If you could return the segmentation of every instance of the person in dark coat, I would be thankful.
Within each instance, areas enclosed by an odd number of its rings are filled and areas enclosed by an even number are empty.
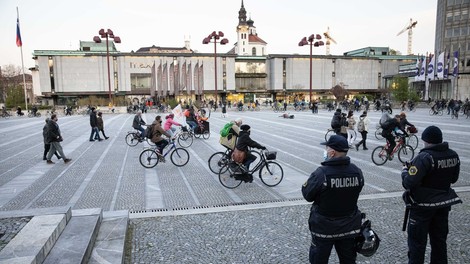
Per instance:
[[[142,111],[138,111],[134,117],[132,127],[137,130],[139,130],[141,133],[141,139],[139,140],[143,140],[144,139],[146,135],[145,134],[145,129],[141,126],[146,124],[146,122],[142,119],[141,114],[142,116]]]
[[[46,118],[44,128],[43,126],[43,131],[44,149],[43,160],[47,160],[46,156],[50,149],[51,145],[50,143],[47,143],[47,135],[48,123],[50,120],[50,118]],[[55,153],[54,153],[59,160],[61,159],[61,158],[57,152],[56,150]]]
[[[60,132],[59,126],[57,123],[58,119],[56,114],[52,114],[47,126],[46,133],[46,143],[51,145],[49,146],[51,146],[49,151],[46,157],[47,163],[48,164],[53,164],[55,163],[51,161],[52,154],[53,156],[57,150],[64,161],[64,163],[68,163],[72,160],[68,158],[67,159],[63,151],[62,147],[60,143],[63,139]]]
[[[100,132],[101,131],[102,133],[104,138],[106,139],[110,138],[109,137],[105,135],[104,128],[104,122],[102,116],[102,112],[98,112],[97,115],[97,126]]]
[[[89,141],[93,142],[96,139],[100,141],[102,141],[102,140],[99,135],[98,123],[97,118],[96,111],[94,107],[91,108],[90,116],[90,120],[91,132],[90,136]]]
[[[330,254],[333,247],[335,247],[340,263],[355,263],[357,255],[355,238],[360,235],[361,225],[361,213],[357,206],[357,202],[361,191],[364,185],[363,171],[353,164],[347,154],[349,147],[347,139],[339,135],[332,135],[328,141],[320,144],[327,146],[324,155],[325,161],[314,171],[303,185],[301,189],[304,198],[309,202],[313,202],[310,212],[309,223],[309,228],[312,240],[310,246],[309,257],[310,263],[328,263]]]
[[[403,187],[407,190],[403,196],[406,204],[409,209],[408,234],[408,253],[409,263],[424,263],[428,235],[430,242],[431,250],[430,259],[430,263],[448,263],[446,242],[449,231],[448,219],[451,206],[462,202],[455,192],[450,186],[458,181],[460,170],[460,161],[459,156],[456,152],[449,148],[448,142],[443,142],[442,132],[437,126],[429,126],[423,131],[421,139],[424,141],[424,147],[414,159],[409,164],[405,164],[401,174]]]
[[[255,161],[257,157],[249,152],[249,151],[248,147],[252,148],[256,148],[264,150],[267,148],[250,138],[251,127],[245,124],[240,126],[240,130],[239,135],[236,146],[237,149],[245,152],[246,153],[246,157],[243,163],[244,166],[247,172],[249,171],[249,167],[251,163]],[[253,178],[251,174],[249,174],[245,175],[249,178],[248,181],[251,182]]]
[[[331,127],[337,135],[340,135],[341,125],[341,109],[337,109],[335,112],[331,121]]]

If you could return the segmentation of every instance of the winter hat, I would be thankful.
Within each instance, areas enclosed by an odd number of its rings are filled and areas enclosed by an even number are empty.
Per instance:
[[[248,125],[245,124],[243,125],[239,128],[243,131],[249,131],[251,127]]]
[[[436,126],[428,126],[423,132],[421,138],[424,141],[428,143],[435,144],[443,143],[442,142],[443,140],[442,135],[442,131]]]

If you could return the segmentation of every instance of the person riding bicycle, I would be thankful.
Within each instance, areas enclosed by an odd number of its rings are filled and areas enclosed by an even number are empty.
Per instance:
[[[196,121],[196,118],[193,106],[187,106],[185,111],[184,114],[186,118],[186,122],[190,127],[193,132],[194,132],[198,125]]]
[[[158,152],[163,155],[158,156],[160,157],[160,161],[164,161],[163,153],[163,149],[169,144],[168,140],[165,139],[160,136],[164,135],[169,138],[171,138],[171,135],[164,130],[161,125],[162,121],[161,116],[157,115],[154,122],[150,125],[153,126],[152,133],[152,135],[147,135],[147,137],[151,139],[152,142],[156,144],[158,151]]]
[[[166,120],[164,124],[164,130],[169,134],[172,136],[173,136],[176,130],[177,129],[173,126],[182,126],[181,124],[173,120],[174,116],[173,112],[165,117]]]
[[[18,116],[23,116],[24,114],[22,111],[21,107],[19,105],[17,108],[17,112],[16,110]]]
[[[135,129],[140,131],[141,136],[140,140],[143,140],[145,137],[145,129],[141,126],[146,124],[146,123],[143,119],[142,121],[141,113],[142,115],[142,111],[139,110],[136,114],[133,120],[132,128],[133,127]]]
[[[409,122],[407,119],[406,114],[405,112],[401,112],[400,115],[400,128],[405,131],[409,131],[408,128],[409,127],[414,127],[414,125],[410,123]]]
[[[387,150],[387,152],[389,160],[393,159],[392,153],[396,145],[395,138],[396,137],[392,134],[397,128],[402,131],[405,136],[409,136],[408,135],[405,130],[402,129],[400,125],[400,115],[395,115],[395,117],[388,120],[384,123],[382,125],[382,133],[381,135],[386,139],[389,146]]]
[[[249,167],[251,163],[255,161],[257,157],[248,151],[248,147],[261,149],[265,151],[266,147],[261,145],[257,142],[252,139],[251,140],[250,133],[251,127],[245,124],[240,127],[240,133],[237,141],[236,148],[241,151],[243,151],[246,153],[246,157],[243,163],[247,173],[241,174],[240,177],[241,179],[242,177],[245,182],[252,182],[253,178],[252,176],[249,172]]]
[[[33,105],[32,108],[32,110],[31,110],[34,117],[36,117],[38,109],[36,105]]]

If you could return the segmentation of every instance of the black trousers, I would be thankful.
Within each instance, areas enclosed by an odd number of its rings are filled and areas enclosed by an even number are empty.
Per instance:
[[[310,248],[309,255],[309,259],[310,263],[315,264],[325,264],[329,263],[329,259],[333,246],[334,246],[338,256],[341,264],[352,264],[356,263],[357,253],[355,249],[355,238],[345,238],[341,239],[329,240],[319,238],[312,235],[312,242]]]
[[[389,147],[387,151],[388,154],[390,155],[395,147],[396,145],[395,139],[393,135],[389,134],[385,135],[382,135],[387,141],[389,143]]]
[[[447,248],[446,241],[448,233],[448,218],[450,207],[447,207],[439,209],[412,209],[410,212],[410,217],[408,227],[408,250],[409,263],[412,264],[418,263],[420,264],[424,263],[425,252],[427,243],[427,238],[429,234],[431,249],[431,255],[430,264],[448,264],[447,255]]]
[[[362,137],[361,141],[358,143],[357,144],[358,147],[362,145],[363,145],[364,150],[366,147],[367,149],[366,145],[366,141],[368,132],[366,131],[361,131],[363,132],[359,132],[361,133],[361,137]]]

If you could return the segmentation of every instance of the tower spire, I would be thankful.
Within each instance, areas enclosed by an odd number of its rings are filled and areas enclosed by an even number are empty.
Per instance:
[[[241,5],[241,7],[239,11],[239,17],[238,15],[239,21],[239,25],[246,25],[247,18],[246,13],[246,11],[244,7],[244,3],[243,0],[242,0]]]

